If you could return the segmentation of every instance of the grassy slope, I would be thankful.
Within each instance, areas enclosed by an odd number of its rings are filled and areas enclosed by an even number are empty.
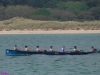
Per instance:
[[[55,30],[59,29],[66,30],[82,30],[80,29],[89,30],[99,30],[100,28],[100,21],[87,21],[83,22],[71,21],[66,21],[62,22],[56,21],[40,21],[34,20],[23,18],[16,17],[8,20],[0,21],[0,30],[33,30],[37,29],[48,30]]]

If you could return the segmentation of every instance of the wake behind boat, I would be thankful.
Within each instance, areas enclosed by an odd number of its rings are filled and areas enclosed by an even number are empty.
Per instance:
[[[52,55],[85,55],[95,53],[97,52],[93,52],[89,51],[87,52],[81,51],[75,51],[77,52],[73,51],[61,52],[57,51],[53,52],[45,50],[40,52],[34,51],[30,51],[16,50],[6,49],[6,56],[22,56],[26,55],[39,54]],[[100,52],[99,50],[98,52]]]

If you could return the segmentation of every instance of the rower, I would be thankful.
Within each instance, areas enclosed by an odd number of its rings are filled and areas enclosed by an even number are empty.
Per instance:
[[[14,50],[18,50],[17,45],[15,45],[14,48]]]
[[[92,52],[96,52],[98,50],[92,46],[91,45]]]
[[[26,45],[25,47],[25,51],[29,51],[28,47]]]
[[[53,52],[54,52],[52,45],[51,47],[50,45],[50,51]]]
[[[74,50],[75,52],[78,51],[77,48],[77,46],[74,46]]]
[[[65,52],[65,46],[64,46],[61,48],[62,52]]]
[[[37,52],[41,51],[39,46],[36,46],[36,51],[39,51]]]

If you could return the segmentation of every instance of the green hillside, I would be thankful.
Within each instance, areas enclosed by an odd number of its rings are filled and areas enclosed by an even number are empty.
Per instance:
[[[100,0],[0,0],[0,20],[3,21],[1,20],[6,20],[16,17],[22,17],[35,20],[50,21],[87,21],[100,20]]]

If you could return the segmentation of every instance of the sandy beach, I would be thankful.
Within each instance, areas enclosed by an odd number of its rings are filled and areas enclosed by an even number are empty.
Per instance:
[[[0,34],[82,34],[95,33],[100,33],[100,30],[51,30],[47,31],[41,30],[35,30],[31,31],[27,30],[23,31],[17,30],[12,30],[10,31],[0,31]]]

